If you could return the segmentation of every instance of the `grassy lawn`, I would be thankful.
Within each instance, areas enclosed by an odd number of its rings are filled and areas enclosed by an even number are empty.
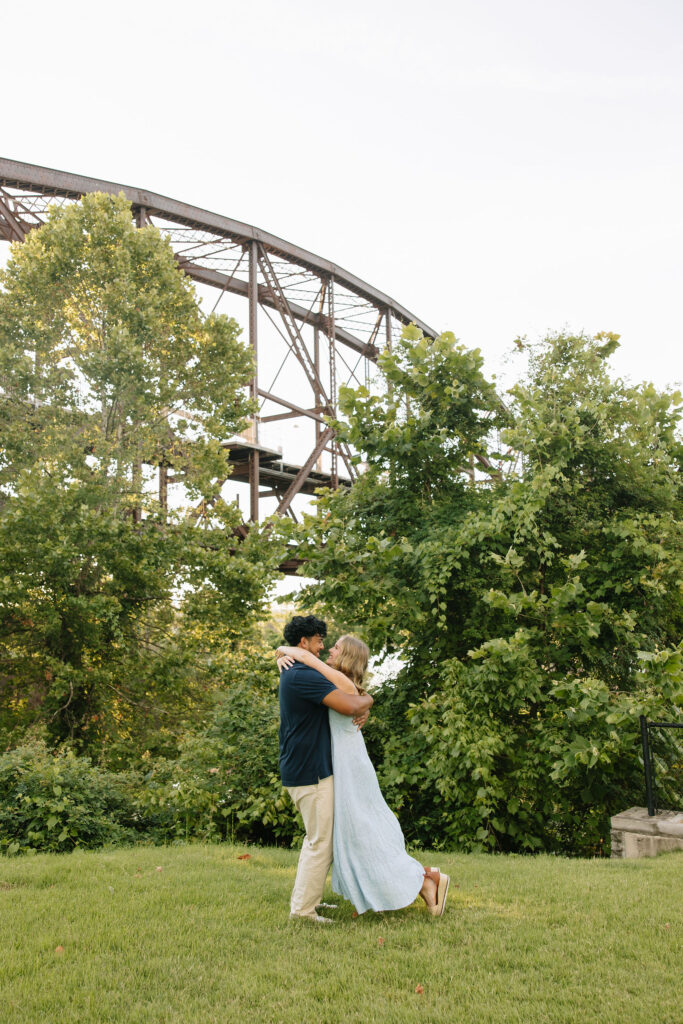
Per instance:
[[[439,854],[422,858],[450,872],[453,880],[446,915],[435,921],[418,905],[401,912],[354,917],[347,903],[331,913],[338,923],[325,927],[288,921],[288,899],[295,872],[297,853],[268,849],[200,845],[176,848],[144,848],[0,860],[0,1018],[4,1024],[208,1024],[230,1022],[365,1022],[549,1022],[679,1024],[683,1019],[683,854],[670,854],[644,861],[597,861]]]

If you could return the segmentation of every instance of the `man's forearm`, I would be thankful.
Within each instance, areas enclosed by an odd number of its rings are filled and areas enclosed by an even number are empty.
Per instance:
[[[361,694],[354,698],[361,702],[361,704],[355,714],[358,715],[362,714],[369,710],[374,702],[373,698],[368,694]]]

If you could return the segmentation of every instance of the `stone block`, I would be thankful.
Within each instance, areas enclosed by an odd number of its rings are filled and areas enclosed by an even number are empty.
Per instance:
[[[616,858],[632,858],[655,856],[660,853],[675,850],[683,850],[683,812],[664,810],[653,816],[649,816],[646,807],[633,807],[611,818],[611,857]]]

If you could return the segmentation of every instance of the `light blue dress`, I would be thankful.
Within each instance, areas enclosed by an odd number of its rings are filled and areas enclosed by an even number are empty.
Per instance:
[[[375,771],[367,753],[362,733],[353,723],[352,718],[329,709],[334,781],[334,819],[332,889],[351,902],[360,915],[368,910],[396,910],[411,904],[420,892],[424,879],[423,866],[406,853],[403,835],[398,821],[382,797]]]

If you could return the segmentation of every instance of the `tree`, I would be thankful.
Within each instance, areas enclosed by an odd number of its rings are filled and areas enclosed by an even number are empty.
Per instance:
[[[481,568],[471,563],[451,585],[450,629],[440,634],[431,627],[445,608],[445,591],[432,586],[439,539],[489,501],[482,488],[474,485],[472,463],[475,456],[488,460],[496,431],[510,419],[492,384],[483,377],[481,353],[464,349],[448,332],[435,340],[424,338],[416,328],[407,328],[397,350],[380,356],[379,365],[388,387],[383,395],[372,394],[366,387],[340,389],[339,404],[346,421],[336,424],[340,435],[362,453],[367,468],[351,490],[319,497],[317,515],[307,518],[303,538],[310,537],[306,573],[322,581],[309,596],[322,599],[331,610],[343,608],[348,627],[362,624],[372,648],[428,662],[467,650],[468,631],[479,626],[471,624],[472,596],[479,589]]]
[[[6,730],[43,721],[51,737],[100,751],[145,732],[151,743],[164,743],[213,682],[209,657],[221,627],[224,645],[241,633],[266,596],[280,553],[274,538],[254,530],[242,546],[234,539],[240,512],[216,497],[230,470],[224,439],[242,428],[250,407],[246,387],[252,372],[251,356],[233,319],[202,315],[192,284],[178,269],[169,243],[155,227],[136,229],[125,197],[95,194],[49,214],[47,223],[14,248],[0,282],[0,559],[4,569],[0,584],[0,687],[10,712],[4,723]]]
[[[422,841],[501,849],[599,851],[608,830],[608,815],[638,800],[642,778],[636,743],[638,714],[676,713],[682,694],[681,647],[683,561],[680,514],[680,395],[611,379],[605,362],[618,339],[555,335],[532,352],[527,381],[512,390],[512,406],[501,440],[522,458],[521,472],[467,482],[467,452],[485,453],[486,427],[505,418],[482,383],[468,389],[462,367],[468,354],[442,339],[416,343],[429,367],[411,396],[411,415],[384,428],[380,409],[405,399],[409,380],[418,384],[414,357],[406,350],[385,360],[394,398],[344,395],[349,437],[369,456],[370,468],[358,487],[323,502],[323,517],[308,524],[314,539],[308,571],[320,580],[311,595],[361,629],[376,650],[400,650],[406,665],[393,686],[385,686],[377,696],[374,752],[383,762],[381,777],[408,833]],[[487,395],[490,421],[476,413]],[[429,488],[436,467],[438,485]]]

